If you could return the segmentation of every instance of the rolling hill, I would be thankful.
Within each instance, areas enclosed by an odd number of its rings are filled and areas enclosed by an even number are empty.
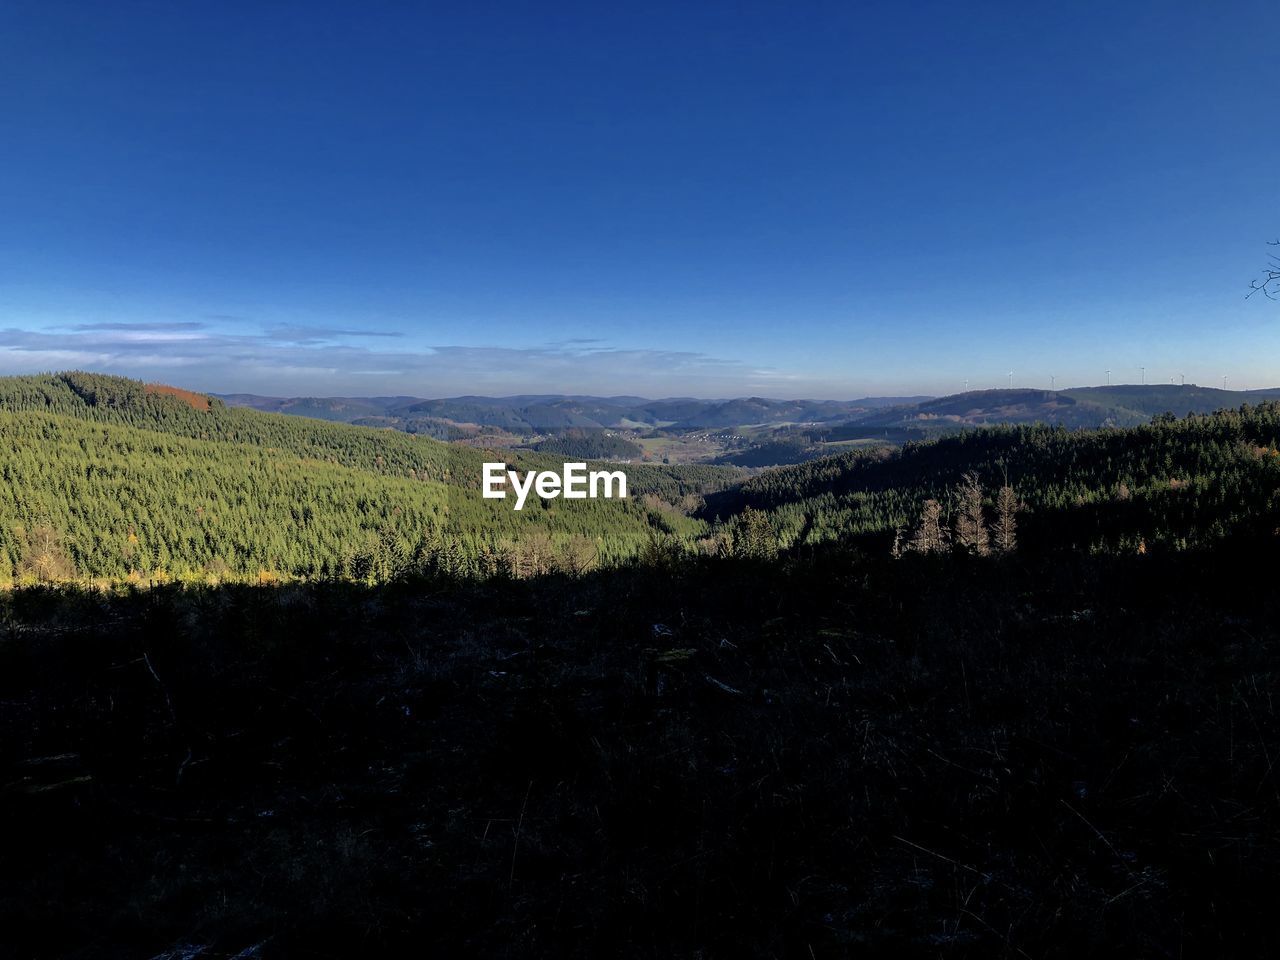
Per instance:
[[[400,433],[229,407],[198,394],[94,374],[68,373],[44,376],[0,378],[0,579],[28,563],[36,534],[57,539],[66,568],[90,577],[218,574],[222,576],[338,576],[428,553],[461,569],[479,570],[532,537],[546,556],[570,547],[606,562],[625,559],[647,543],[654,528],[690,537],[702,526],[671,505],[683,497],[716,490],[741,474],[721,467],[629,467],[630,500],[540,501],[521,512],[479,495],[482,462],[501,458],[522,470],[558,468],[562,460],[533,452],[487,451]]]
[[[1191,413],[1206,413],[1280,398],[1280,388],[1235,391],[1189,384],[1184,386],[1153,384],[1149,385],[1121,385],[1075,388],[1061,392],[1077,399],[1121,411],[1128,411],[1147,417],[1169,412],[1181,416]]]
[[[836,452],[830,445],[860,441],[897,444],[983,426],[1043,423],[1077,429],[1138,426],[1161,414],[1205,413],[1280,397],[1280,388],[1236,392],[1193,385],[1148,384],[1074,388],[1055,391],[1022,388],[973,391],[941,397],[871,397],[848,401],[780,400],[756,397],[716,400],[702,399],[526,395],[506,397],[469,396],[432,400],[397,397],[349,398],[276,398],[239,394],[222,397],[229,405],[400,430],[448,440],[474,440],[492,434],[513,438],[599,431],[626,431],[632,438],[649,432],[666,437],[716,433],[732,435],[731,442],[708,448],[690,460],[757,467],[803,462]]]
[[[1197,388],[1114,388],[1110,391],[988,391],[881,409],[862,429],[937,431],[936,438],[808,460],[815,448],[779,441],[759,443],[761,466],[799,446],[798,464],[745,478],[737,468],[697,465],[628,467],[632,497],[627,501],[539,501],[522,513],[478,496],[482,461],[500,458],[522,469],[557,469],[567,455],[629,458],[635,451],[624,439],[572,428],[538,450],[487,450],[404,433],[233,407],[197,393],[90,373],[0,378],[0,450],[4,451],[0,497],[0,578],[23,571],[37,530],[58,540],[67,567],[85,576],[199,575],[323,577],[385,572],[413,558],[449,564],[457,573],[480,574],[514,563],[523,543],[541,542],[539,565],[586,547],[601,562],[620,562],[650,547],[656,530],[680,550],[708,537],[709,550],[745,531],[749,508],[768,516],[769,537],[784,547],[862,540],[883,550],[896,530],[911,526],[926,498],[947,502],[962,473],[975,471],[989,491],[1008,478],[1029,508],[1025,524],[1032,541],[1111,550],[1137,541],[1172,544],[1213,541],[1225,531],[1276,526],[1279,417],[1276,404],[1143,423],[1149,409],[1176,401],[1207,409],[1241,396]],[[780,403],[750,400],[701,408],[708,418],[795,409]],[[1061,425],[1018,423],[974,427],[988,421],[1049,418]],[[1083,429],[1104,417],[1134,424],[1103,430]],[[469,398],[474,407],[512,408],[499,401]],[[582,398],[549,400],[586,409]]]
[[[941,502],[946,522],[952,517],[956,490],[964,474],[974,474],[990,496],[1006,483],[1012,486],[1027,509],[1021,521],[1030,540],[1041,547],[1107,551],[1157,545],[1177,549],[1211,543],[1226,535],[1269,536],[1280,524],[1280,403],[1266,402],[1260,405],[1159,421],[1122,429],[1074,430],[1034,423],[986,427],[893,448],[861,450],[768,471],[707,498],[704,517],[723,523],[737,523],[752,510],[768,515],[771,531],[785,546],[813,545],[829,541],[864,542],[876,550],[887,550],[895,531],[913,527],[927,498]]]
[[[887,407],[842,422],[799,431],[813,441],[828,442],[863,438],[902,441],[944,435],[981,426],[1029,424],[1037,423],[1074,429],[1139,426],[1162,414],[1202,414],[1280,398],[1280,388],[1245,391],[1228,391],[1189,384],[1184,386],[1154,384],[1074,388],[1057,391],[1020,388],[974,391]]]
[[[584,396],[528,395],[504,397],[466,396],[446,399],[384,398],[282,398],[243,394],[219,395],[228,405],[350,422],[373,417],[386,426],[399,426],[423,418],[460,424],[495,427],[515,432],[543,432],[567,429],[612,429],[630,427],[665,427],[677,430],[719,429],[747,424],[780,423],[813,423],[847,419],[885,407],[913,403],[925,397],[871,398],[849,401],[776,400],[756,397],[712,400],[685,398],[651,400],[625,396],[604,398]]]

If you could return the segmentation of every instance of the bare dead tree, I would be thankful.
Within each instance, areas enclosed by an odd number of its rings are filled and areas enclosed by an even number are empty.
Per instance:
[[[1251,297],[1259,292],[1269,299],[1280,299],[1280,255],[1270,254],[1268,258],[1268,262],[1261,275],[1253,280],[1250,285],[1250,291],[1247,297]],[[1270,241],[1269,246],[1280,247],[1280,240]]]
[[[915,552],[926,553],[940,552],[947,547],[947,536],[941,522],[942,512],[941,504],[937,500],[929,499],[923,503],[919,526],[912,537],[909,547]]]
[[[23,546],[19,564],[19,574],[43,582],[57,582],[74,578],[75,568],[64,548],[64,537],[49,524],[40,524],[28,530],[20,527],[14,530]]]
[[[545,576],[552,571],[555,560],[555,545],[550,533],[543,528],[535,528],[526,532],[519,539],[503,544],[503,551],[508,573],[515,579],[524,579]]]
[[[994,532],[994,548],[1003,553],[1013,552],[1017,546],[1016,525],[1016,515],[1023,507],[1014,489],[1006,483],[999,491],[996,502],[997,517]]]
[[[899,527],[894,530],[894,539],[892,544],[890,553],[892,558],[896,559],[900,557],[906,548],[904,541],[904,532],[903,528]]]
[[[968,472],[963,476],[956,493],[958,504],[958,510],[955,523],[955,543],[963,550],[985,557],[990,551],[990,540],[983,509],[983,493],[976,473]]]
[[[556,569],[575,577],[583,575],[598,564],[600,553],[598,544],[589,538],[575,533],[559,547],[555,562]]]

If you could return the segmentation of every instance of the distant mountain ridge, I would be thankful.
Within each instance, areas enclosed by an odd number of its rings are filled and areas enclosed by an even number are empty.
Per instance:
[[[923,396],[895,397],[869,397],[851,401],[781,400],[757,397],[721,399],[667,398],[655,400],[629,396],[601,397],[574,395],[520,395],[504,397],[464,396],[440,399],[404,397],[304,397],[284,398],[245,394],[218,394],[227,405],[348,422],[377,418],[389,426],[425,419],[494,427],[515,431],[668,427],[675,429],[720,429],[756,423],[819,423],[847,420],[887,407],[907,405],[929,399]]]
[[[1167,412],[1179,416],[1208,413],[1245,404],[1254,404],[1280,397],[1280,387],[1249,391],[1230,391],[1193,385],[1150,384],[1073,388],[1057,391],[1020,388],[973,391],[885,409],[854,420],[845,426],[855,432],[881,428],[901,429],[914,428],[929,434],[947,433],[958,429],[990,425],[1043,423],[1077,429],[1136,426],[1149,422],[1152,417]]]
[[[726,399],[610,397],[567,395],[464,396],[439,399],[404,397],[271,397],[248,394],[217,395],[229,405],[337,421],[423,432],[427,424],[459,424],[528,433],[609,429],[665,429],[673,431],[714,431],[761,425],[810,432],[827,440],[854,439],[860,437],[934,435],[972,427],[999,424],[1045,423],[1073,428],[1123,427],[1143,424],[1159,413],[1204,413],[1280,397],[1280,388],[1232,391],[1195,385],[1131,384],[1072,388],[1056,391],[1021,388],[972,391],[946,396],[867,397],[848,401],[747,397]]]

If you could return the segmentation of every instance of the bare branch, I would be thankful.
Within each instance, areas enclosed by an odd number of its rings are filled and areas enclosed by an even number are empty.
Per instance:
[[[1273,300],[1280,299],[1280,256],[1272,254],[1269,258],[1269,264],[1263,271],[1261,276],[1253,280],[1250,284],[1250,290],[1246,297],[1246,299],[1260,292],[1266,297]],[[1280,240],[1268,242],[1270,246],[1280,246]]]

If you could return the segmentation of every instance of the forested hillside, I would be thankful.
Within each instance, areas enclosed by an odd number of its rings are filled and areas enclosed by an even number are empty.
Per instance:
[[[728,400],[560,396],[468,397],[434,400],[399,397],[334,398],[279,398],[230,393],[222,398],[231,405],[346,422],[366,422],[416,432],[427,423],[532,433],[554,433],[573,430],[659,429],[676,433],[746,429],[763,426],[813,440],[939,435],[985,425],[1042,423],[1077,428],[1137,426],[1167,411],[1179,416],[1209,412],[1277,399],[1280,388],[1233,391],[1190,384],[1153,384],[1149,383],[1067,388],[1055,390],[1016,387],[967,391],[945,396],[871,397],[848,401],[780,400],[754,397]]]
[[[1078,429],[1140,426],[1167,412],[1179,416],[1208,413],[1271,401],[1277,398],[1277,390],[1230,391],[1194,385],[1125,384],[1112,386],[1071,388],[1057,391],[1023,388],[977,390],[870,411],[838,424],[827,423],[792,428],[794,433],[815,441],[867,438],[904,440],[954,434],[963,430],[986,426],[1040,424]]]
[[[629,461],[641,459],[644,452],[638,445],[612,433],[601,430],[585,430],[575,428],[538,443],[533,447],[537,452],[566,458],[588,460]]]
[[[74,374],[0,379],[0,477],[0,579],[27,572],[44,578],[213,575],[218,576],[358,576],[386,573],[410,562],[442,563],[461,573],[478,573],[514,564],[538,570],[562,561],[578,565],[631,557],[657,530],[692,538],[703,526],[672,505],[727,483],[736,473],[716,468],[643,466],[630,470],[632,500],[541,501],[517,514],[504,502],[479,497],[481,463],[502,458],[522,470],[558,466],[551,457],[449,446],[427,438],[227,407],[204,396],[112,377]]]
[[[421,399],[406,397],[328,398],[303,397],[283,398],[229,393],[222,398],[231,405],[350,422],[373,416],[402,429],[409,423],[423,418],[536,433],[573,429],[610,429],[628,426],[669,426],[679,430],[716,429],[754,423],[833,421],[857,416],[883,407],[914,403],[926,397],[871,397],[849,401],[780,400],[755,397],[726,400],[675,398],[653,400],[627,396],[609,397],[536,395],[501,397],[469,396],[441,399]]]
[[[766,472],[736,488],[708,498],[707,517],[736,521],[747,507],[766,512],[783,544],[812,543],[852,537],[887,546],[896,531],[916,523],[925,500],[936,499],[950,514],[957,486],[966,473],[974,472],[989,494],[1008,483],[1026,505],[1020,517],[1024,543],[1046,548],[1121,549],[1162,545],[1178,548],[1211,542],[1229,532],[1267,534],[1280,523],[1280,454],[1280,404],[1268,404],[1183,418],[1159,417],[1147,426],[1074,432],[1061,427],[1027,426],[985,428],[936,440],[855,453]]]
[[[1118,384],[1116,385],[1072,388],[1060,392],[1065,396],[1118,411],[1127,411],[1147,418],[1168,412],[1181,416],[1193,413],[1208,413],[1245,404],[1256,404],[1276,399],[1280,394],[1280,388],[1270,388],[1255,390],[1234,391],[1191,384]]]
[[[629,501],[537,501],[522,513],[478,495],[482,462],[500,458],[522,470],[557,468],[569,452],[487,451],[408,434],[232,408],[198,394],[111,377],[76,373],[0,380],[0,479],[0,578],[331,577],[384,580],[410,568],[438,567],[466,577],[502,572],[529,575],[675,551],[755,556],[838,539],[884,552],[919,524],[926,502],[937,501],[940,524],[949,530],[961,515],[956,491],[967,474],[980,486],[978,514],[991,518],[998,490],[1007,485],[1018,501],[1017,522],[1022,548],[1118,551],[1202,547],[1230,534],[1263,535],[1280,526],[1280,405],[1272,403],[1180,419],[1162,416],[1145,426],[1087,431],[1041,426],[992,427],[929,441],[857,452],[764,472],[734,487],[743,474],[723,467],[631,465]]]

